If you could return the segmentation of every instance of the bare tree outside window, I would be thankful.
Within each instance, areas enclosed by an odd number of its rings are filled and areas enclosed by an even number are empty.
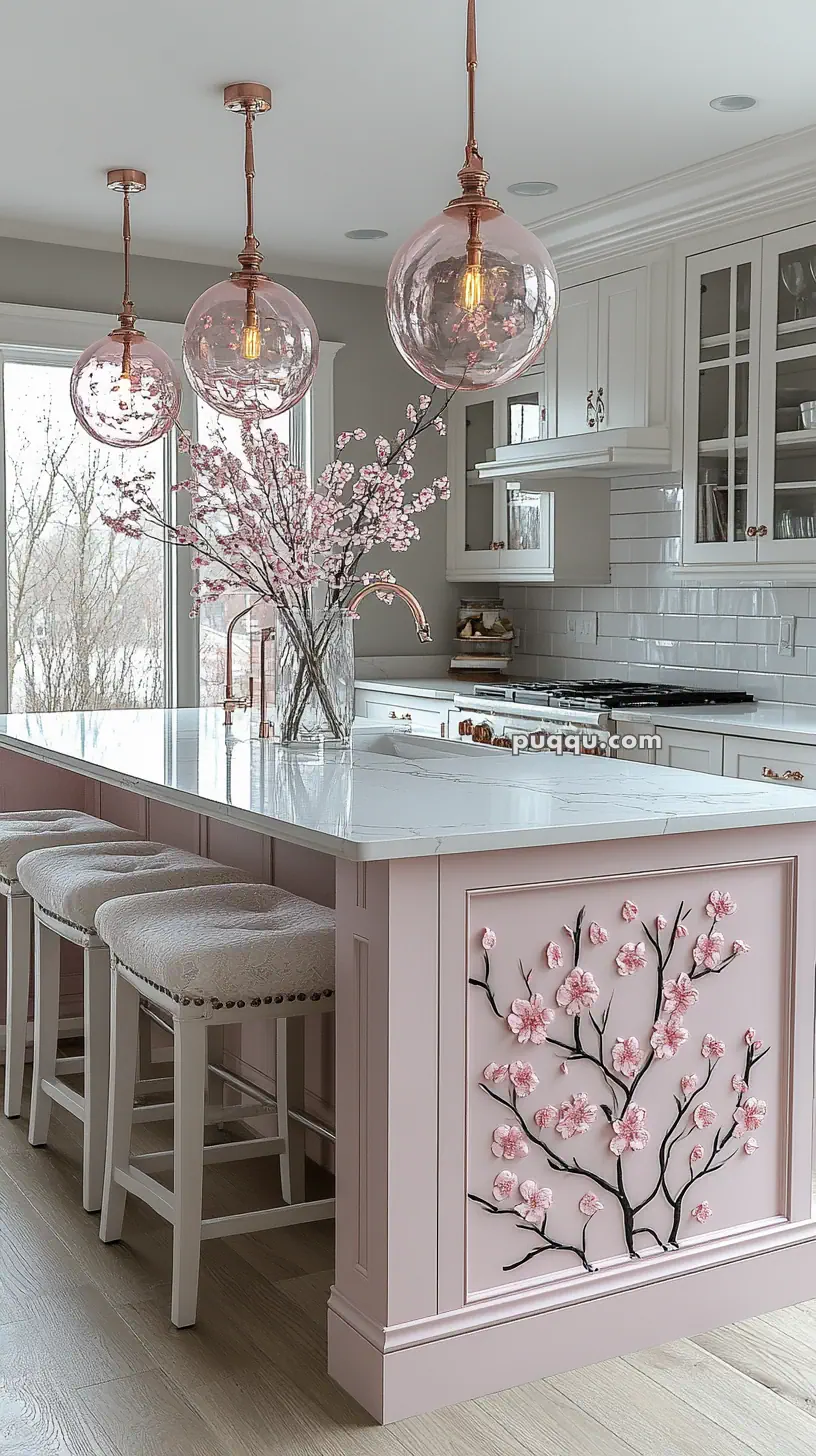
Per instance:
[[[65,366],[6,362],[4,366],[4,399],[9,703],[11,711],[49,711],[161,706],[165,698],[164,593],[164,553],[160,542],[128,539],[109,530],[100,519],[113,477],[153,469],[157,493],[163,491],[164,453],[162,442],[143,450],[122,452],[96,445],[79,426],[69,404],[69,371]]]

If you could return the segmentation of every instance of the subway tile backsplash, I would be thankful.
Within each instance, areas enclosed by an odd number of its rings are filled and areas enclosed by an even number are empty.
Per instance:
[[[816,704],[816,587],[727,585],[685,586],[676,582],[675,569],[680,559],[681,485],[677,476],[636,477],[614,481],[611,494],[611,585],[582,588],[502,586],[501,593],[522,633],[523,652],[516,655],[515,670],[525,675],[566,677],[584,680],[600,677],[739,688],[766,700]],[[578,610],[598,612],[598,638],[596,643],[577,643],[567,633],[567,613]],[[791,658],[778,653],[779,616],[796,617],[795,651]]]

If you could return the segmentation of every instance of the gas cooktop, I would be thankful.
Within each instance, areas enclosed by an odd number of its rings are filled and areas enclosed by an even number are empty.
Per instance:
[[[517,680],[510,682],[473,685],[472,697],[501,701],[577,708],[593,708],[597,709],[702,706],[753,703],[752,694],[732,690],[700,689],[650,683],[637,683],[612,680],[578,681],[558,681]]]

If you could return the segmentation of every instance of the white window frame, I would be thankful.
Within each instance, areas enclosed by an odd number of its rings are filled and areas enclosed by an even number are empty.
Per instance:
[[[6,361],[69,365],[87,346],[109,333],[114,321],[112,315],[6,303],[0,302],[0,520],[3,532],[3,548],[0,552],[0,712],[8,712],[7,639],[8,635],[7,556],[5,545],[6,496],[2,366]],[[199,699],[199,621],[189,615],[194,575],[187,552],[167,546],[165,557],[165,627],[166,707],[196,707]],[[292,455],[309,470],[320,469],[334,456],[334,362],[342,344],[321,341],[318,367],[312,388],[293,418]],[[139,327],[172,358],[183,377],[181,357],[182,324],[139,319]],[[166,438],[166,509],[184,511],[184,499],[171,491],[172,484],[189,473],[189,460],[175,448],[175,434]],[[185,380],[179,423],[182,429],[195,439],[196,430],[195,394]]]

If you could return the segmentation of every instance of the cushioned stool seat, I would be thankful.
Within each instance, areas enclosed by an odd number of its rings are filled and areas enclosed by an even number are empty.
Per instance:
[[[318,1000],[332,994],[334,983],[334,911],[270,885],[232,885],[172,890],[159,894],[109,900],[97,911],[96,924],[99,935],[110,946],[113,956],[131,971],[183,1003],[210,1003],[215,1007],[285,1000]]]
[[[0,876],[8,884],[12,884],[18,879],[17,868],[19,859],[31,851],[59,845],[138,840],[138,835],[112,823],[75,811],[45,809],[27,812],[0,814]]]

